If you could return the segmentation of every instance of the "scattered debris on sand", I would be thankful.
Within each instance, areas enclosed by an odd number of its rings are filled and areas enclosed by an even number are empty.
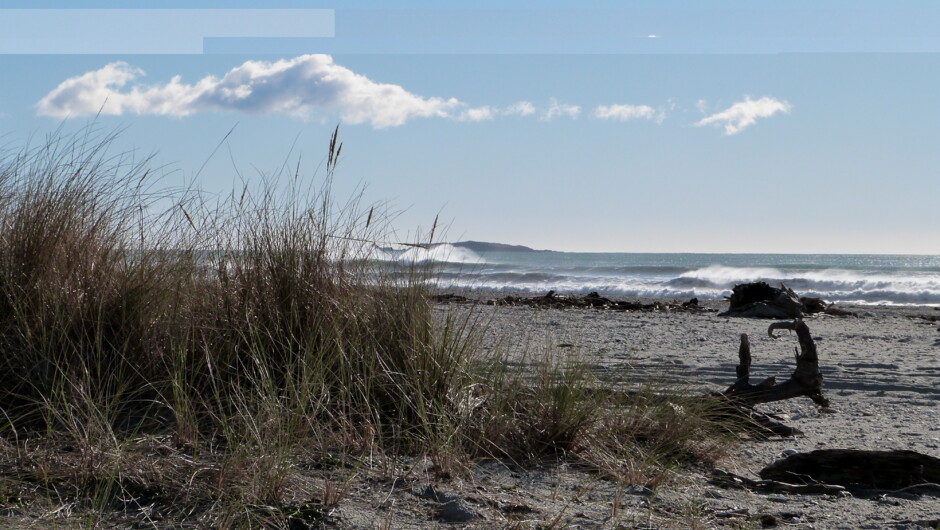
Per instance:
[[[648,302],[616,300],[602,296],[596,292],[592,292],[586,295],[566,294],[559,294],[550,289],[545,295],[530,297],[509,295],[505,297],[481,301],[450,293],[434,295],[434,300],[439,303],[483,303],[487,305],[506,306],[523,306],[555,309],[582,308],[621,311],[666,312],[699,312],[704,313],[715,312],[715,309],[701,306],[697,298],[693,298],[685,302],[674,301],[670,302],[658,301]]]

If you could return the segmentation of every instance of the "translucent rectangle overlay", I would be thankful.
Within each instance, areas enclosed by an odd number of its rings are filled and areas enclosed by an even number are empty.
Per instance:
[[[203,41],[203,53],[208,54],[265,54],[298,55],[313,53],[333,53],[336,47],[331,44],[336,39],[330,38],[302,37],[205,37]]]
[[[204,38],[328,38],[335,36],[335,14],[333,9],[0,9],[0,54],[202,54]]]

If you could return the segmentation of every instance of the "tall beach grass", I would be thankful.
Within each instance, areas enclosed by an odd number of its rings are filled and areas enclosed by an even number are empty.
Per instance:
[[[57,133],[41,144],[7,152],[0,161],[0,402],[4,415],[0,443],[5,489],[0,502],[10,514],[61,513],[62,506],[91,518],[146,519],[156,512],[177,522],[220,527],[286,525],[292,517],[318,518],[320,507],[343,501],[343,482],[319,483],[303,473],[301,462],[341,462],[351,454],[361,466],[400,455],[432,455],[443,461],[488,456],[523,461],[548,456],[574,459],[614,479],[657,485],[671,462],[714,459],[721,451],[720,429],[695,411],[695,404],[647,392],[626,399],[623,394],[596,391],[600,384],[579,360],[533,351],[530,371],[514,369],[498,352],[481,353],[477,340],[485,325],[474,310],[437,313],[430,301],[433,269],[421,262],[391,269],[371,258],[375,242],[388,240],[389,226],[380,206],[337,200],[330,191],[342,147],[333,133],[320,175],[273,173],[217,202],[191,190],[161,190],[148,159],[112,151],[114,136],[89,128],[72,135]]]

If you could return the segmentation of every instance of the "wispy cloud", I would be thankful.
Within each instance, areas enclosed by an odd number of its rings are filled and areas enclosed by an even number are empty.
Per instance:
[[[755,101],[746,96],[744,101],[738,102],[724,110],[706,117],[696,122],[694,126],[703,126],[707,125],[724,126],[724,135],[733,135],[756,123],[758,118],[768,118],[780,112],[787,113],[793,108],[788,102],[769,97],[764,97]],[[698,107],[704,109],[704,103]]]
[[[638,119],[655,120],[661,122],[664,117],[664,113],[657,113],[653,107],[646,105],[614,104],[615,105],[600,105],[595,108],[594,116],[599,119],[626,121]]]
[[[529,116],[537,112],[535,107],[530,101],[521,101],[511,105],[505,109],[504,108],[503,114],[508,115]]]
[[[124,62],[110,63],[99,69],[65,80],[37,103],[38,114],[60,118],[95,114],[118,115],[126,114],[184,116],[203,111],[223,110],[256,113],[272,113],[307,118],[319,112],[335,112],[347,123],[368,123],[377,128],[399,126],[414,118],[430,117],[482,119],[486,112],[476,109],[468,109],[466,104],[454,98],[424,97],[413,94],[398,85],[376,82],[335,63],[330,55],[306,55],[274,62],[248,61],[234,68],[221,77],[207,76],[192,84],[183,83],[178,75],[164,84],[146,85],[135,83],[145,72]]]
[[[489,105],[475,108],[468,108],[460,112],[458,119],[462,121],[482,121],[491,120],[501,116],[520,116],[525,117],[533,115],[537,112],[535,105],[528,101],[520,101],[503,108],[490,106]]]
[[[580,106],[561,103],[552,97],[550,107],[541,115],[540,120],[545,121],[551,121],[559,117],[564,117],[566,116],[572,119],[577,119],[580,114],[581,110]]]

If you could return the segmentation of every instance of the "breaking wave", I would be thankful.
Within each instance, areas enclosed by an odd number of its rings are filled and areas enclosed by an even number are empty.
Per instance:
[[[609,296],[718,299],[729,295],[736,284],[765,280],[773,286],[783,282],[801,295],[820,297],[828,301],[859,304],[940,305],[940,266],[906,268],[902,266],[854,267],[848,262],[841,267],[782,264],[771,266],[747,266],[707,265],[696,267],[619,263],[598,263],[576,254],[565,255],[517,256],[501,253],[497,256],[484,255],[488,261],[462,257],[448,261],[437,276],[437,286],[443,289],[458,288],[475,288],[502,291],[524,291],[538,293],[553,290],[561,292],[585,293],[595,291]]]
[[[398,261],[406,263],[421,262],[455,263],[470,264],[484,263],[483,258],[478,254],[464,247],[459,247],[449,244],[438,244],[429,248],[417,247],[410,247],[392,258]]]

